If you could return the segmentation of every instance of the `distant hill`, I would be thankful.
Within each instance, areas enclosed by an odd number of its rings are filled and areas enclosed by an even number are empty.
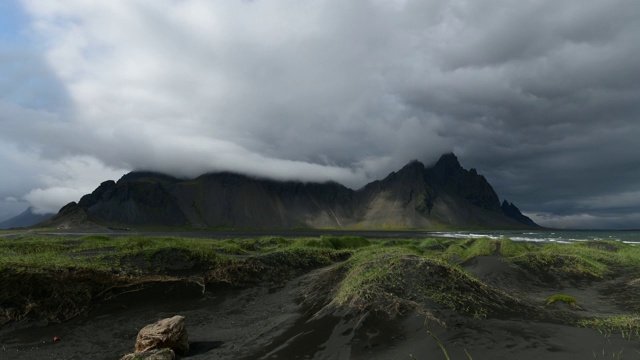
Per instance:
[[[54,215],[52,214],[46,214],[42,215],[33,213],[33,209],[34,208],[30,207],[20,214],[14,217],[4,221],[0,223],[0,229],[5,229],[23,227],[28,227],[37,224],[50,218]]]
[[[417,161],[411,162],[398,171],[390,174],[385,178],[368,184],[359,190],[353,190],[334,182],[321,183],[285,182],[255,178],[227,172],[206,174],[194,179],[184,180],[153,172],[131,172],[117,181],[104,181],[95,191],[81,198],[80,202],[67,204],[56,216],[40,225],[44,226],[73,227],[89,223],[111,227],[159,226],[205,228],[240,228],[265,229],[310,228],[378,229],[429,228],[498,228],[505,229],[538,227],[532,220],[525,216],[511,203],[501,204],[497,195],[485,178],[473,169],[467,171],[461,167],[455,155],[446,153],[435,165],[428,167]]]

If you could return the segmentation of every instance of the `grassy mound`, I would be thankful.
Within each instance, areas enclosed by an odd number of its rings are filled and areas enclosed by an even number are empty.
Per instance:
[[[429,312],[433,309],[445,308],[471,316],[482,318],[498,313],[503,314],[517,312],[521,315],[531,310],[530,306],[499,290],[486,285],[458,267],[441,260],[419,255],[409,249],[403,248],[374,248],[369,250],[358,252],[343,265],[346,269],[344,278],[339,284],[333,300],[334,305],[347,307],[360,311],[372,311],[393,318],[415,309]]]
[[[509,257],[509,261],[525,269],[532,270],[539,274],[572,277],[576,279],[599,280],[614,276],[619,272],[637,268],[640,257],[640,249],[624,243],[610,241],[564,244],[546,244],[515,256]]]
[[[284,281],[301,275],[319,267],[327,266],[335,262],[342,261],[349,257],[352,253],[319,248],[294,247],[294,248],[276,250],[243,258],[226,257],[221,259],[206,272],[205,281],[211,284],[227,284],[233,286],[247,286],[262,283],[280,284]]]

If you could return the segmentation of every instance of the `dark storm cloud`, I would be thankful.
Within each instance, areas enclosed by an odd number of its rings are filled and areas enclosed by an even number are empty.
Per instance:
[[[81,0],[24,1],[38,44],[47,44],[40,54],[50,72],[36,77],[58,79],[64,99],[46,95],[46,112],[34,100],[3,99],[2,107],[12,111],[0,119],[8,130],[1,135],[6,143],[21,143],[51,170],[58,161],[80,170],[92,167],[94,173],[115,175],[130,169],[149,169],[190,177],[206,171],[231,170],[281,179],[336,180],[354,188],[383,176],[415,158],[430,163],[444,152],[455,150],[463,165],[483,172],[499,193],[542,222],[556,226],[635,226],[640,212],[640,164],[637,141],[640,131],[639,64],[640,7],[633,1],[398,1],[236,2],[214,3],[203,1],[113,1],[89,4]],[[54,188],[71,190],[63,176],[56,176],[27,198],[43,203]],[[73,180],[84,188],[97,179]],[[35,86],[26,86],[22,98],[28,99]]]
[[[640,69],[634,65],[640,58],[640,48],[634,38],[640,33],[639,9],[628,2],[615,4],[589,3],[584,8],[571,2],[548,4],[537,2],[506,13],[499,11],[485,14],[478,26],[466,22],[460,42],[442,53],[441,63],[446,64],[438,95],[433,96],[433,86],[424,82],[407,91],[407,96],[413,105],[449,117],[442,135],[455,141],[457,150],[466,164],[480,168],[503,196],[516,202],[542,222],[555,226],[601,227],[608,226],[638,227],[640,200],[634,195],[640,187],[639,127],[636,122],[640,117],[640,93],[636,90],[640,79]],[[600,202],[601,206],[584,206]]]

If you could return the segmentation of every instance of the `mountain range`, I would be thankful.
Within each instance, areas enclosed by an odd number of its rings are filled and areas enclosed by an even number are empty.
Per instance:
[[[427,167],[419,161],[412,161],[397,172],[393,172],[383,179],[372,182],[356,191],[334,182],[318,183],[305,183],[297,181],[275,181],[226,172],[205,174],[193,179],[181,179],[159,173],[135,171],[127,174],[117,181],[105,181],[91,193],[63,207],[58,214],[39,226],[76,227],[91,224],[110,227],[159,227],[266,229],[320,228],[361,229],[454,228],[510,229],[539,227],[531,219],[522,214],[515,205],[505,200],[501,204],[497,195],[487,180],[474,169],[464,170],[454,154],[444,154],[434,166]]]
[[[4,221],[0,222],[0,229],[5,229],[25,227],[31,226],[39,223],[48,219],[52,217],[52,214],[35,214],[33,208],[29,207],[23,212],[11,218]]]

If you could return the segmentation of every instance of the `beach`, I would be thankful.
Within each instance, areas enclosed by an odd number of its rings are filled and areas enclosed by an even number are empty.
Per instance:
[[[605,358],[640,359],[640,342],[636,330],[596,328],[578,325],[579,321],[594,317],[605,318],[635,314],[639,309],[636,300],[640,294],[637,269],[617,268],[616,272],[602,278],[561,271],[536,271],[520,263],[506,262],[504,243],[491,254],[473,256],[458,265],[474,281],[460,284],[460,289],[454,289],[459,296],[476,288],[473,301],[457,308],[437,302],[438,297],[412,297],[411,290],[432,280],[438,287],[448,274],[442,272],[443,268],[422,277],[407,267],[433,269],[439,262],[426,262],[412,255],[400,257],[408,280],[404,290],[392,286],[398,311],[389,311],[386,300],[361,306],[336,305],[334,297],[339,287],[348,277],[340,260],[305,271],[287,274],[286,279],[261,281],[249,285],[233,286],[220,283],[203,285],[191,280],[195,273],[191,269],[187,277],[173,276],[148,282],[132,291],[124,291],[92,304],[89,312],[57,323],[43,320],[10,322],[0,328],[1,354],[8,359],[117,359],[132,351],[138,330],[147,324],[178,314],[186,317],[191,349],[188,359],[412,359],[446,359],[445,351],[451,359],[566,359]],[[578,307],[563,303],[545,304],[549,297],[560,293],[570,295],[577,300]],[[603,244],[597,251],[604,254],[621,250]],[[437,273],[444,279],[433,279]]]

